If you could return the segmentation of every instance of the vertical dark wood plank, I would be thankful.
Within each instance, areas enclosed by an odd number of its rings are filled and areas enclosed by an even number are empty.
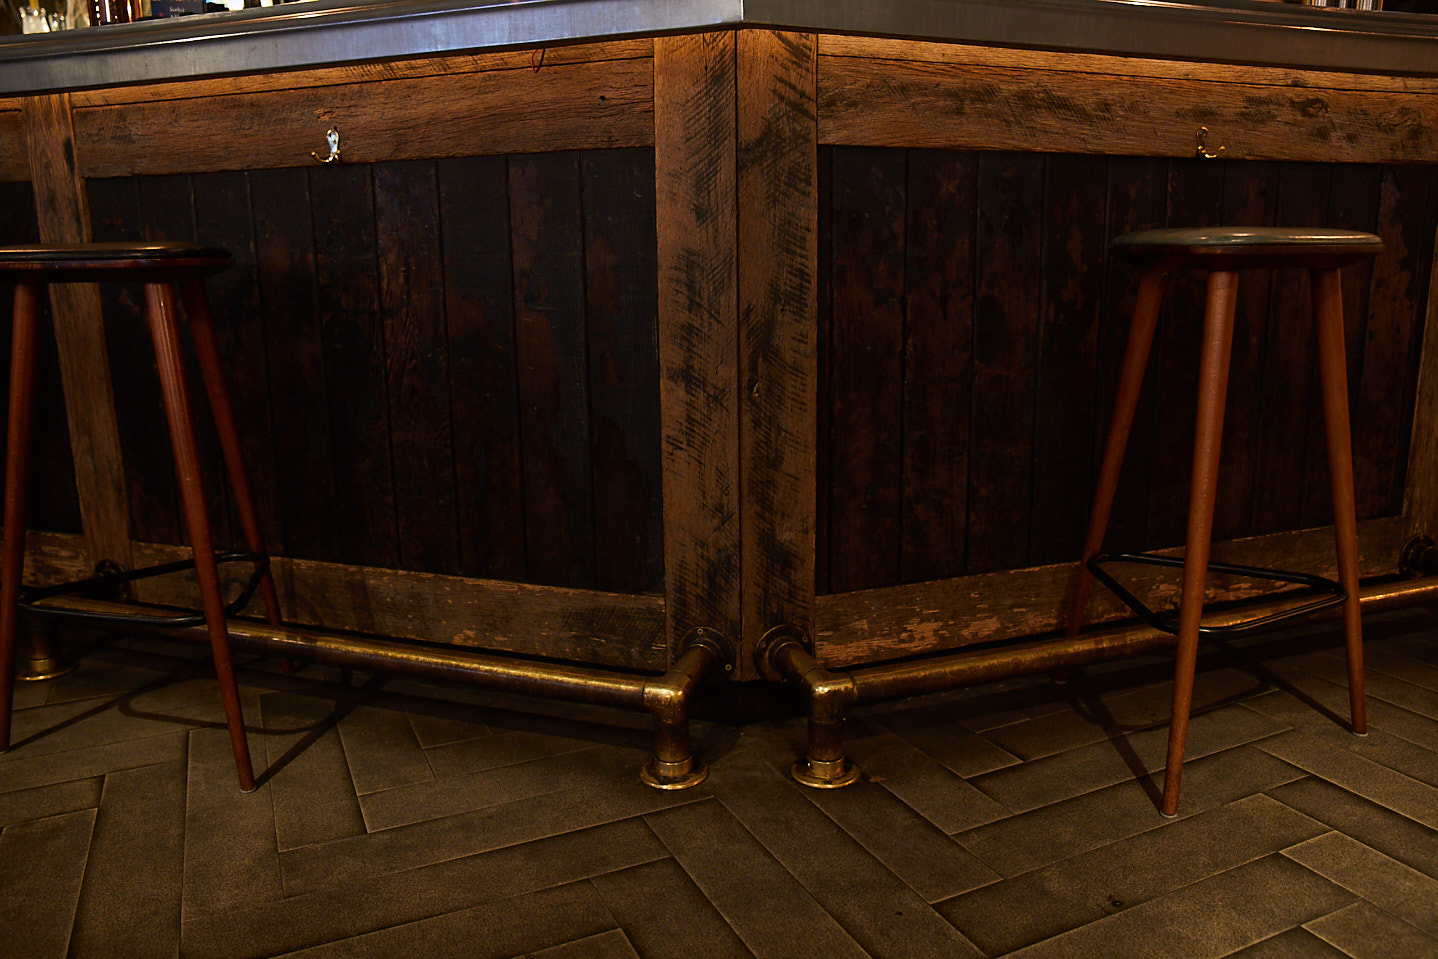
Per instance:
[[[1415,317],[1414,336],[1420,340],[1420,348],[1413,351],[1413,409],[1418,412],[1410,427],[1411,443],[1407,462],[1404,507],[1409,529],[1412,533],[1438,534],[1438,430],[1433,429],[1431,421],[1432,410],[1438,409],[1438,298],[1427,288],[1438,274],[1433,262],[1438,256],[1438,239],[1429,243],[1431,251],[1427,266],[1427,282],[1420,289],[1424,290],[1426,307]],[[1438,166],[1429,166],[1429,216],[1426,228],[1427,236],[1433,237],[1438,216]],[[1370,301],[1370,319],[1374,313]]]
[[[1354,423],[1355,491],[1359,519],[1392,514],[1402,507],[1397,491],[1403,479],[1399,471],[1408,438],[1404,430],[1405,418],[1398,395],[1398,385],[1406,376],[1410,359],[1418,354],[1413,344],[1419,333],[1429,265],[1425,253],[1429,246],[1432,226],[1427,217],[1431,176],[1428,167],[1394,166],[1383,169],[1377,231],[1385,243],[1385,253],[1374,262],[1361,381]]]
[[[178,506],[178,495],[152,343],[146,330],[143,286],[136,283],[104,283],[97,291],[105,312],[104,334],[107,339],[119,440],[123,451],[130,526],[137,540],[178,544],[185,542]],[[135,241],[145,236],[145,218],[140,189],[141,179],[128,177],[92,181],[89,188],[95,241]]]
[[[131,564],[131,536],[123,466],[97,288],[91,284],[66,284],[51,291],[54,324],[79,501],[91,565],[108,558],[127,567]],[[78,172],[69,94],[23,98],[22,107],[27,136],[27,149],[41,240],[48,243],[85,242],[91,240],[91,221],[85,185]]]
[[[1202,333],[1205,285],[1203,276],[1193,271],[1178,271],[1167,281],[1164,305],[1149,370],[1154,382],[1155,426],[1147,449],[1131,443],[1132,457],[1151,456],[1152,464],[1146,543],[1148,547],[1180,545],[1185,539],[1193,448],[1199,353]],[[1224,167],[1222,163],[1199,159],[1171,161],[1166,220],[1171,227],[1217,226],[1222,220]]]
[[[1264,389],[1263,375],[1268,329],[1268,311],[1273,270],[1244,271],[1240,277],[1219,477],[1219,492],[1215,507],[1214,538],[1220,540],[1246,535],[1251,528],[1258,443]],[[1279,168],[1277,164],[1239,161],[1225,163],[1223,222],[1227,225],[1274,226],[1277,208]]]
[[[322,342],[335,487],[334,514],[342,519],[336,526],[332,549],[348,563],[392,568],[400,562],[387,388],[385,323],[388,312],[381,309],[375,226],[375,200],[370,166],[334,165],[309,170],[309,185],[314,231],[317,310]]]
[[[216,332],[226,372],[226,379],[259,523],[267,545],[281,543],[279,498],[272,432],[264,316],[260,307],[254,231],[248,175],[237,171],[193,176],[194,205],[198,240],[230,250],[237,266],[207,280]],[[229,526],[236,546],[241,538],[238,517],[233,515]]]
[[[1377,226],[1377,213],[1382,180],[1382,166],[1375,164],[1347,164],[1334,167],[1325,226],[1374,232]],[[1352,421],[1361,391],[1364,346],[1373,263],[1365,261],[1343,269],[1341,279],[1350,415]],[[1301,525],[1305,527],[1331,525],[1333,517],[1319,383],[1315,377],[1311,396]]]
[[[1280,270],[1273,280],[1268,336],[1264,368],[1264,391],[1254,495],[1254,533],[1294,529],[1301,525],[1310,412],[1317,417],[1322,413],[1309,407],[1317,375],[1309,278],[1303,270]],[[1327,213],[1332,167],[1317,164],[1283,164],[1279,182],[1278,223],[1291,227],[1322,226]]]
[[[335,526],[344,520],[331,513],[335,497],[334,467],[329,436],[328,398],[325,379],[323,338],[317,314],[313,235],[306,169],[257,171],[249,175],[256,237],[256,259],[261,305],[264,315],[274,445],[281,518],[281,538],[270,549],[291,557],[324,560],[342,559],[333,546]]]
[[[585,357],[582,214],[578,157],[574,152],[512,156],[509,171],[517,352],[520,368],[521,441],[529,582],[590,588],[595,582],[593,493],[589,438],[587,374]]]
[[[830,347],[831,457],[832,471],[830,556],[832,588],[836,593],[894,584],[898,577],[901,530],[901,478],[903,425],[906,155],[901,149],[851,148],[834,151],[832,175],[833,294]]]
[[[966,549],[969,439],[971,408],[977,166],[977,154],[915,150],[908,153],[904,382],[901,582],[916,582],[961,575],[965,569]]]
[[[1152,470],[1151,445],[1156,415],[1156,364],[1151,356],[1135,417],[1107,533],[1107,542],[1113,548],[1138,549],[1146,542],[1148,499]],[[1098,350],[1097,410],[1093,461],[1097,463],[1107,437],[1121,365],[1136,299],[1140,271],[1130,261],[1111,255],[1106,262],[1104,303]],[[1128,232],[1164,226],[1166,214],[1168,161],[1163,159],[1118,157],[1109,160],[1107,234],[1110,241]],[[1089,489],[1098,477],[1088,478]],[[1086,519],[1091,503],[1083,507]]]
[[[790,624],[813,636],[815,592],[817,357],[817,201],[816,37],[811,34],[743,30],[738,37],[738,196],[740,355],[740,443],[744,500],[742,522],[743,636],[756,638],[775,625]]]
[[[830,570],[832,463],[831,345],[832,325],[832,172],[834,147],[820,146],[818,153],[817,177],[818,181],[816,278],[817,332],[816,486],[815,575],[816,594],[826,594],[832,592]]]
[[[737,645],[740,638],[740,506],[736,151],[736,42],[734,32],[720,32],[655,39],[656,212],[659,286],[658,321],[662,431],[666,634],[671,655],[690,628],[714,628]],[[737,678],[753,678],[753,665],[740,656]]]
[[[459,572],[459,546],[450,409],[450,388],[444,315],[443,276],[438,223],[438,186],[433,160],[376,164],[374,168],[375,212],[380,297],[383,310],[395,507],[398,516],[399,560],[404,568],[443,573]]]
[[[978,258],[975,307],[973,395],[970,452],[968,568],[971,573],[1021,566],[1028,552],[1028,516],[1033,483],[1033,450],[1040,291],[1034,277],[1040,266],[1041,222],[1032,212],[1042,208],[1044,157],[1035,154],[985,153],[978,156]]]
[[[464,575],[518,581],[525,576],[524,514],[520,466],[519,416],[506,158],[498,156],[442,160],[438,167],[445,276],[446,320],[450,366],[461,565]]]
[[[585,152],[581,160],[585,248],[585,302],[588,361],[591,461],[593,467],[596,587],[621,592],[656,592],[662,589],[662,506],[660,500],[658,373],[656,314],[654,163],[650,148]]]
[[[1028,565],[1070,561],[1081,553],[1096,468],[1092,438],[1096,428],[1096,369],[1106,247],[1104,210],[1107,190],[1107,162],[1103,157],[1053,156],[1048,159],[1044,194],[1042,259],[1043,293],[1034,440],[1034,465]]]

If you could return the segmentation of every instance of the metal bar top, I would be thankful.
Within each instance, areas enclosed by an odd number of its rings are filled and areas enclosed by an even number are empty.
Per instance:
[[[1438,17],[1310,7],[1253,0],[490,0],[313,0],[288,5],[0,39],[0,96],[554,44],[751,26],[1138,56],[1392,74],[1438,75]]]

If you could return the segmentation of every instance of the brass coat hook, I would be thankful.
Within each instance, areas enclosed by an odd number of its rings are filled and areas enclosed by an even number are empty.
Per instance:
[[[1196,155],[1203,158],[1212,159],[1216,158],[1223,154],[1226,148],[1225,146],[1221,145],[1214,151],[1210,152],[1207,143],[1207,138],[1209,131],[1206,126],[1201,126],[1198,130],[1196,136],[1197,144],[1196,151]]]
[[[335,163],[341,160],[340,134],[337,128],[332,127],[326,131],[326,141],[328,149],[328,155],[322,155],[315,151],[311,151],[311,156],[319,163]]]

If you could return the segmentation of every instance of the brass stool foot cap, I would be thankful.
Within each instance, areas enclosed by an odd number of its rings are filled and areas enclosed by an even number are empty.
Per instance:
[[[856,782],[860,776],[860,770],[846,759],[816,762],[802,758],[793,765],[791,772],[792,777],[801,784],[812,788],[827,789],[841,788]]]
[[[640,780],[649,787],[664,790],[680,790],[694,787],[707,779],[709,769],[703,764],[693,760],[687,764],[659,764],[652,757],[640,771]],[[683,771],[663,770],[661,766],[680,766],[687,765],[687,769]]]

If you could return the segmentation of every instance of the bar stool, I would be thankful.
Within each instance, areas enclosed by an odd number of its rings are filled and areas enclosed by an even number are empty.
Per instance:
[[[1344,230],[1235,227],[1151,230],[1128,234],[1114,241],[1114,251],[1140,264],[1143,270],[1068,626],[1070,637],[1079,633],[1093,579],[1097,578],[1153,627],[1178,636],[1162,814],[1176,816],[1199,636],[1246,631],[1341,604],[1343,609],[1352,727],[1356,734],[1366,735],[1356,525],[1339,268],[1382,253],[1382,239],[1370,234]],[[1304,574],[1208,562],[1209,557],[1239,269],[1305,268],[1310,270],[1340,582]],[[1183,559],[1140,553],[1100,553],[1159,312],[1164,274],[1177,267],[1208,271],[1186,548]],[[1222,627],[1201,625],[1206,579],[1210,570],[1304,585],[1329,594],[1272,615]],[[1105,570],[1105,564],[1136,562],[1183,567],[1178,615],[1154,613]]]
[[[224,381],[212,319],[202,279],[234,265],[228,251],[180,243],[100,244],[0,247],[0,280],[15,283],[4,502],[4,538],[0,558],[0,752],[9,748],[16,636],[19,610],[69,619],[178,627],[206,624],[241,789],[248,793],[255,785],[231,655],[225,616],[240,610],[257,588],[261,592],[270,624],[280,625],[279,606],[242,459],[238,435]],[[36,349],[42,291],[51,283],[136,281],[145,285],[147,319],[154,346],[177,478],[193,559],[40,589],[21,589],[26,530],[25,522]],[[215,555],[184,374],[175,292],[183,304],[249,552]],[[196,571],[203,611],[170,616],[96,612],[47,605],[41,600],[191,568]],[[237,599],[225,606],[217,567],[220,562],[251,562],[255,570]]]

